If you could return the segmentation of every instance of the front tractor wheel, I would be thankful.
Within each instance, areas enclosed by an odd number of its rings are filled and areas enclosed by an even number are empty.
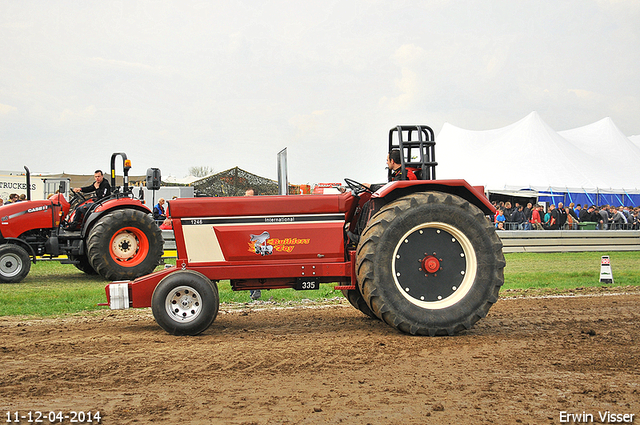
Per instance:
[[[141,211],[132,209],[123,209],[110,212],[100,219],[90,232],[87,240],[88,256],[91,266],[102,276],[108,280],[120,280],[133,279],[151,273],[160,262],[163,251],[163,242],[162,233],[150,215]]]
[[[16,283],[22,281],[28,274],[30,270],[31,264],[29,255],[25,249],[18,245],[10,244],[5,244],[0,247],[0,282],[5,283]]]
[[[435,192],[410,194],[383,207],[371,220],[362,235],[357,254],[357,269],[358,283],[364,298],[374,313],[385,322],[403,332],[415,335],[452,335],[461,330],[468,329],[488,312],[489,308],[497,301],[499,288],[503,283],[503,271],[505,264],[501,243],[492,226],[480,209],[457,196]]]
[[[174,272],[162,279],[153,292],[151,305],[153,314],[156,321],[165,331],[173,335],[186,335],[195,336],[206,330],[213,322],[217,315],[219,307],[219,296],[216,284],[200,273],[188,270]]]

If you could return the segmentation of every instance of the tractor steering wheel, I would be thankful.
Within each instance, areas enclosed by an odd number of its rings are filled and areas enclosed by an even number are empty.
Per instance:
[[[368,187],[363,184],[351,179],[347,178],[343,179],[347,185],[356,195],[366,192],[373,193],[373,191]]]
[[[72,189],[70,193],[71,198],[69,202],[71,206],[76,206],[81,204],[87,201],[87,198],[81,193],[83,192],[76,192]]]

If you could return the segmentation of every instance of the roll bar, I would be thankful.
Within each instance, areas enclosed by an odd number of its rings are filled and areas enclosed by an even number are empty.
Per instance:
[[[123,161],[123,193],[129,193],[128,178],[128,172],[131,167],[131,161],[127,159],[126,153],[122,152],[118,153],[113,153],[111,157],[111,185],[112,189],[116,187],[116,178],[115,161],[117,156],[121,156]]]

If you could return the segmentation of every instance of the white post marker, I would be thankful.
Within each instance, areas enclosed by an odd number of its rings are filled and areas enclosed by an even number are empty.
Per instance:
[[[600,283],[610,283],[610,284],[614,283],[609,256],[601,256],[601,260]]]

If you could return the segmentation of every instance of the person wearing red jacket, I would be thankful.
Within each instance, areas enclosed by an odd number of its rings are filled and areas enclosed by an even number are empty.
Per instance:
[[[404,174],[401,173],[402,166],[401,165],[400,151],[394,148],[387,156],[387,166],[391,173],[388,181],[413,180],[417,180],[416,176],[412,170],[405,168]]]
[[[533,206],[532,215],[530,222],[533,229],[534,230],[543,230],[542,222],[539,211],[541,207],[538,205]]]

